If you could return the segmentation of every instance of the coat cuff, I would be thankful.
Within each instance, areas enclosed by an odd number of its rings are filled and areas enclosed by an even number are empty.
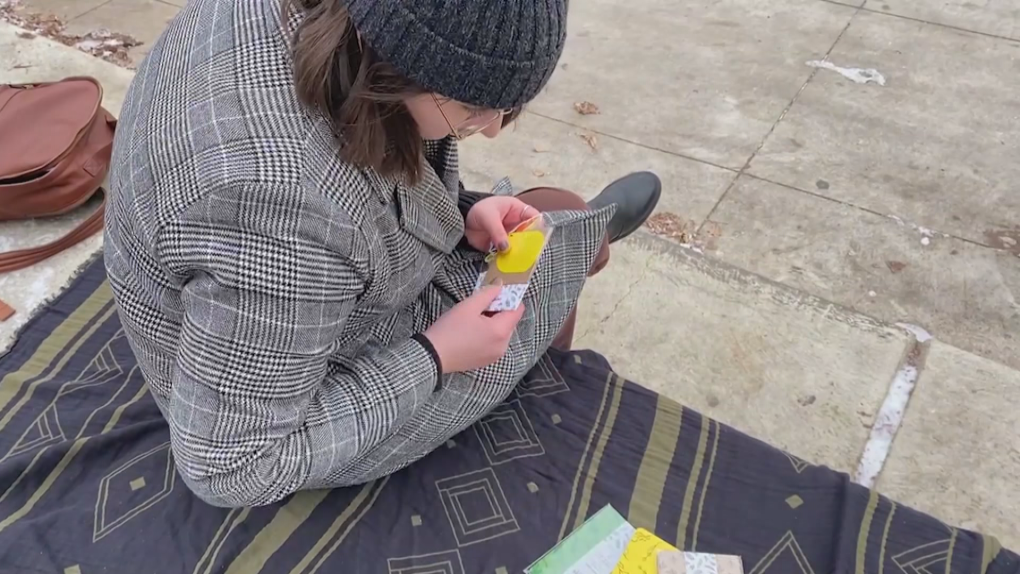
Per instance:
[[[436,378],[435,391],[439,391],[442,387],[443,373],[441,361],[437,351],[431,341],[423,334],[418,333],[412,336],[412,340],[418,343],[430,357],[435,368]]]
[[[466,218],[471,208],[479,201],[490,195],[486,193],[465,190],[462,183],[461,183],[457,201],[458,205],[458,209],[461,213],[462,217]]]

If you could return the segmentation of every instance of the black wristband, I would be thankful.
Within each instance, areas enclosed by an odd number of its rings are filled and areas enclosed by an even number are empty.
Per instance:
[[[443,371],[441,362],[438,353],[430,340],[423,334],[418,334],[412,335],[412,339],[420,344],[430,356],[434,362],[437,374],[437,380],[435,388],[435,391],[441,390],[442,386]]]

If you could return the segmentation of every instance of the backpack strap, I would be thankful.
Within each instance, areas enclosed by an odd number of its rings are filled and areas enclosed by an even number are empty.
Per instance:
[[[71,231],[62,237],[45,245],[17,250],[4,253],[0,253],[0,273],[10,272],[26,268],[51,257],[77,244],[102,230],[104,223],[104,218],[106,198],[104,193],[101,206]],[[15,314],[14,308],[0,299],[0,322],[5,321]]]
[[[44,245],[0,253],[0,273],[7,273],[23,269],[45,260],[85,240],[103,229],[106,203],[106,194],[100,187],[99,191],[103,194],[101,205],[91,215],[62,237]],[[112,138],[94,152],[85,162],[85,166],[92,164],[102,167],[103,173],[109,161],[113,143]],[[0,322],[5,321],[15,314],[16,310],[0,298]],[[101,121],[106,123],[111,131],[115,129],[117,120],[105,110],[101,109]]]
[[[106,200],[105,194],[102,203],[98,209],[71,231],[62,237],[45,245],[12,251],[0,254],[0,273],[7,273],[28,267],[51,257],[75,245],[102,230]]]

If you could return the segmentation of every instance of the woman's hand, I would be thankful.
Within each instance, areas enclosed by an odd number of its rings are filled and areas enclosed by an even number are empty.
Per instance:
[[[424,335],[432,344],[439,357],[443,373],[470,371],[487,366],[499,360],[506,353],[510,339],[524,312],[523,303],[516,310],[488,314],[487,309],[500,293],[502,286],[488,286],[454,306],[425,331]]]
[[[482,252],[488,252],[493,244],[500,251],[505,251],[508,247],[508,237],[507,232],[521,223],[538,215],[540,211],[514,197],[506,196],[491,196],[478,201],[468,212],[465,222],[465,237],[470,245],[475,249]]]

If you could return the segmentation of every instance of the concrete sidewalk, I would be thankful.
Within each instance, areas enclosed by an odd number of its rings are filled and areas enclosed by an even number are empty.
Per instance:
[[[494,141],[470,140],[462,147],[465,182],[483,190],[505,174],[519,187],[554,184],[592,195],[615,177],[633,169],[653,169],[666,183],[661,208],[648,228],[614,249],[612,266],[590,283],[582,303],[578,344],[604,352],[623,375],[807,459],[828,464],[906,503],[960,525],[996,535],[1009,547],[1020,548],[1020,432],[1020,307],[1020,103],[1020,8],[1007,4],[976,5],[965,0],[869,0],[862,6],[814,0],[692,2],[594,0],[571,3],[570,38],[559,72],[516,128]],[[0,82],[27,81],[87,73],[101,78],[115,110],[131,73],[42,38],[26,39],[0,23]],[[68,22],[68,33],[82,35],[102,27],[145,41],[129,54],[139,58],[178,6],[154,0],[23,0],[23,10],[53,11]],[[16,304],[22,318],[65,282],[95,242],[24,273],[0,278],[0,297]],[[0,227],[0,248],[33,241],[32,233],[54,233],[63,222]],[[593,103],[599,113],[582,115],[574,104]],[[9,342],[13,324],[0,324],[0,334]]]

